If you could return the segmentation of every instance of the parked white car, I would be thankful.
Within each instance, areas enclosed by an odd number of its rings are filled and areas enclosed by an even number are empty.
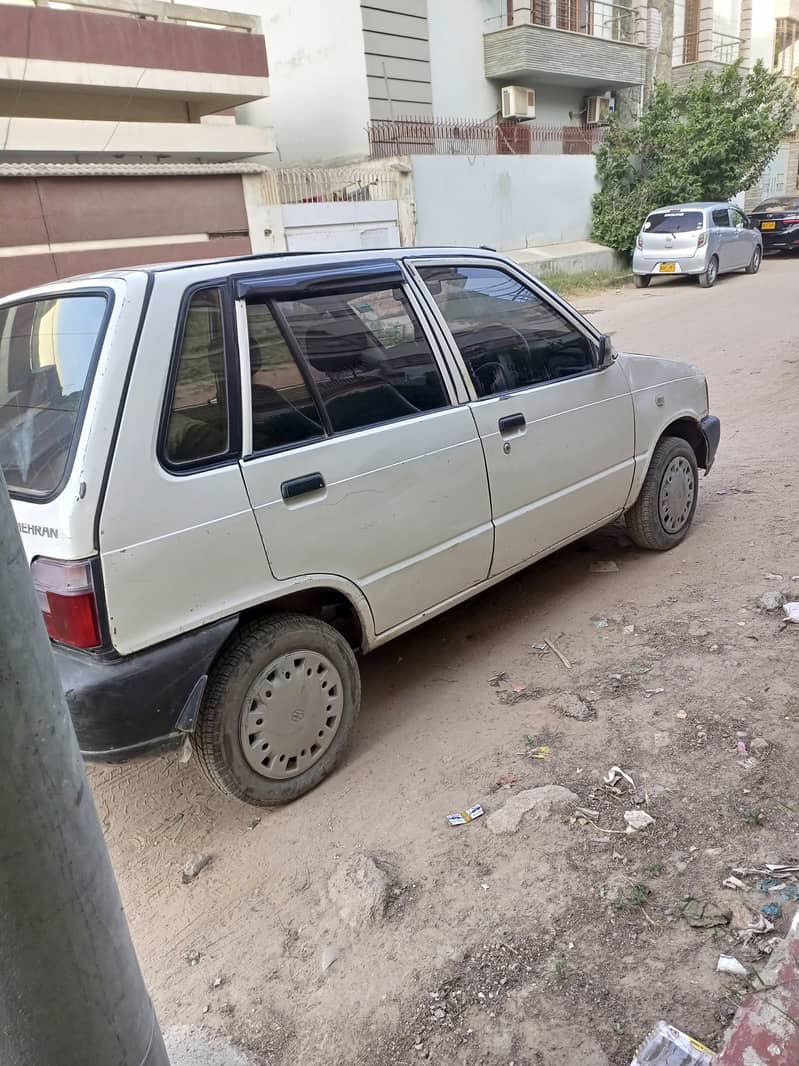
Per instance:
[[[748,274],[758,274],[762,262],[763,242],[759,227],[753,224],[735,205],[724,202],[697,202],[665,207],[652,212],[647,217],[637,238],[633,258],[634,283],[637,288],[647,287],[652,277],[696,276],[701,286],[707,288],[714,286],[720,274],[742,269]]]
[[[252,804],[266,805],[291,801],[317,784],[334,768],[350,737],[361,700],[356,652],[374,648],[624,513],[632,539],[646,548],[668,549],[684,538],[698,503],[698,468],[711,469],[721,430],[709,412],[705,376],[688,364],[615,352],[608,340],[554,293],[499,255],[477,250],[405,250],[247,258],[115,271],[44,286],[0,302],[0,457],[79,739],[86,757],[118,760],[190,737],[204,769],[217,788]]]

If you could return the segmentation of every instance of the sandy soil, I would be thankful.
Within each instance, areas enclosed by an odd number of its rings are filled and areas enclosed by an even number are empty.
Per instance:
[[[703,488],[695,526],[684,546],[666,555],[639,553],[612,532],[581,542],[363,660],[364,708],[351,754],[335,777],[291,808],[260,813],[216,796],[193,765],[166,758],[92,770],[92,781],[142,963],[163,1024],[203,1024],[223,1030],[260,1064],[399,1066],[420,1062],[528,1066],[626,1066],[638,1041],[660,1016],[714,1045],[739,998],[742,982],[713,972],[720,951],[757,960],[734,942],[733,931],[765,900],[757,891],[735,892],[720,887],[732,866],[799,856],[796,734],[799,718],[798,627],[780,629],[780,615],[758,610],[757,599],[771,589],[799,595],[796,432],[799,403],[799,261],[767,260],[760,275],[724,277],[711,292],[678,282],[581,298],[578,302],[623,348],[691,359],[709,373],[712,410],[724,421],[719,461]],[[483,820],[451,829],[445,816],[477,802],[493,812],[520,789],[547,783],[573,789],[604,832],[563,812],[543,821],[525,820],[514,835],[494,836]],[[342,924],[327,895],[328,877],[360,851],[379,857],[394,882],[386,919],[357,932]],[[729,928],[697,930],[681,917],[682,901],[693,895],[734,909]],[[594,719],[577,722],[551,707],[555,695],[581,693],[597,711]],[[636,781],[636,797],[608,792],[601,778],[616,763]],[[620,831],[635,799],[656,821],[633,837]],[[213,859],[190,885],[181,884],[181,866],[197,851]],[[549,638],[572,664],[532,647]],[[546,761],[527,758],[528,748],[545,744],[553,751]],[[320,953],[335,944],[340,957],[323,972]],[[597,560],[617,562],[617,573],[588,572]],[[738,755],[737,743],[766,740],[752,755]]]

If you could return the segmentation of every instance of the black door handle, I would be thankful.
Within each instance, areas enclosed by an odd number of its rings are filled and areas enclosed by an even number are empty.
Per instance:
[[[288,500],[309,493],[325,488],[325,482],[323,476],[318,472],[285,481],[281,485],[281,494],[284,500]]]
[[[506,416],[499,419],[498,426],[500,433],[506,433],[518,429],[523,429],[526,425],[526,420],[524,414],[520,413]]]

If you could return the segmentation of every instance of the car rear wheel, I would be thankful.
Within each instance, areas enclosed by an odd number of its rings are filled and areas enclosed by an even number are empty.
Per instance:
[[[698,501],[698,464],[692,447],[682,438],[663,437],[655,448],[643,486],[637,500],[624,517],[632,540],[642,548],[664,551],[677,546],[685,537],[693,519]]]
[[[710,288],[714,286],[718,277],[718,260],[716,256],[713,256],[710,261],[705,272],[699,275],[699,283],[701,287]]]
[[[745,272],[750,275],[757,274],[760,268],[762,260],[762,248],[756,247],[753,252],[752,258],[749,265],[745,268]]]
[[[634,274],[634,286],[637,288],[644,288],[648,287],[650,283],[651,277],[650,275],[644,275]]]
[[[346,749],[360,706],[360,679],[354,653],[340,633],[322,621],[303,615],[286,614],[245,624],[231,638],[210,675],[194,738],[199,764],[215,788],[254,806],[270,806],[288,803],[314,788],[332,771]]]

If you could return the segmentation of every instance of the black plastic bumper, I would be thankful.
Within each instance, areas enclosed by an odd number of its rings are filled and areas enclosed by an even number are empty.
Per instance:
[[[715,459],[720,439],[721,428],[720,421],[717,417],[708,415],[700,421],[700,425],[704,438],[706,446],[706,456],[705,473],[709,473]]]
[[[103,657],[77,653],[54,645],[54,654],[81,751],[88,760],[120,761],[179,741],[181,736],[178,726],[183,711],[202,690],[202,683],[216,654],[237,624],[237,616],[210,625],[130,656]]]

